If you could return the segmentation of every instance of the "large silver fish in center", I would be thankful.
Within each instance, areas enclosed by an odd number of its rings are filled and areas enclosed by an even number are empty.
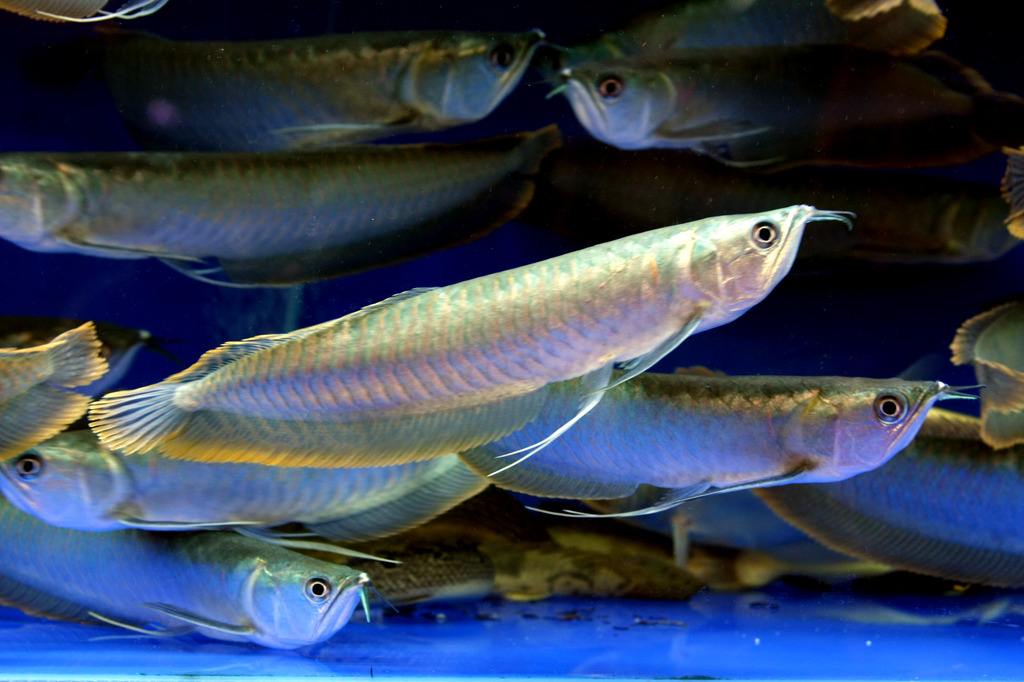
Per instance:
[[[808,221],[850,219],[803,205],[764,213],[714,218],[655,230],[515,269],[436,289],[415,291],[392,298],[342,318],[287,334],[267,335],[225,345],[204,355],[194,366],[153,386],[111,394],[91,407],[91,426],[106,446],[132,454],[155,448],[172,458],[298,466],[377,466],[426,459],[485,444],[525,425],[542,409],[545,386],[581,376],[578,412],[546,438],[523,451],[526,457],[543,447],[592,409],[610,385],[613,364],[628,363],[628,371],[614,382],[621,383],[649,368],[692,334],[731,322],[764,298],[789,271]]]

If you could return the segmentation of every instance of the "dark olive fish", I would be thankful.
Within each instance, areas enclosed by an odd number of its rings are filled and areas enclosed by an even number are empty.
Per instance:
[[[161,341],[146,330],[128,328],[109,323],[95,322],[95,328],[101,345],[100,356],[107,361],[109,369],[101,378],[80,390],[88,395],[95,396],[109,391],[123,379],[140,350],[144,348],[172,358],[164,348]],[[23,348],[42,344],[62,333],[82,325],[82,321],[69,318],[22,316],[0,316],[0,347]]]
[[[582,244],[598,243],[665,224],[708,214],[762,210],[807,195],[813,203],[843,205],[858,215],[856,229],[822,227],[805,235],[798,259],[819,258],[836,259],[853,258],[896,263],[971,263],[995,260],[1022,243],[1024,220],[1008,218],[1009,208],[995,189],[985,185],[942,178],[843,168],[792,169],[773,173],[755,173],[727,167],[692,152],[676,150],[621,151],[594,145],[575,145],[552,153],[543,165],[533,202],[520,220],[556,230]]]
[[[873,166],[916,167],[967,162],[1006,145],[1019,146],[1024,140],[1024,99],[993,91],[980,75],[938,52],[903,58],[849,47],[824,45],[807,47],[688,50],[576,65],[562,72],[566,93],[579,120],[595,138],[622,149],[689,148],[736,167],[779,166],[815,163]]]
[[[142,34],[109,33],[102,50],[105,78],[123,116],[151,146],[180,149],[259,150],[331,145],[369,140],[402,133],[437,130],[482,119],[517,85],[544,33],[535,30],[518,33],[416,32],[360,33],[265,41],[229,42],[170,41]]]
[[[981,441],[979,419],[936,409],[928,417],[917,438],[905,451],[881,468],[839,483],[790,486],[757,492],[780,516],[825,544],[850,555],[941,578],[1006,587],[1024,587],[1024,446],[995,451]]]
[[[591,524],[575,529],[557,529],[562,523],[526,512],[518,502],[501,491],[490,489],[424,525],[400,535],[356,546],[366,553],[384,552],[402,562],[394,565],[345,561],[367,572],[383,595],[392,603],[403,604],[499,594],[515,600],[535,600],[560,595],[649,599],[686,599],[702,586],[690,574],[674,565],[668,544],[646,543],[628,528],[620,529],[615,522]],[[313,554],[336,562],[337,556]]]
[[[999,449],[1024,444],[1024,301],[1020,300],[998,306],[971,318],[961,325],[951,345],[953,364],[972,364],[978,381],[982,386],[981,437],[989,446]]]
[[[225,153],[36,153],[0,155],[0,236],[27,249],[45,252],[69,252],[113,258],[157,258],[190,277],[215,284],[274,285],[308,282],[384,266],[479,237],[510,220],[531,200],[534,186],[531,177],[544,155],[561,143],[556,126],[537,131],[460,144],[354,146],[327,152]]]

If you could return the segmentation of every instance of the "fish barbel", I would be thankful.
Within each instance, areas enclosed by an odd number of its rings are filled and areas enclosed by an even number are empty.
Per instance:
[[[569,146],[548,156],[538,177],[535,198],[518,220],[552,229],[581,245],[599,243],[673,222],[696,219],[709,212],[722,214],[752,212],[788,204],[803,196],[811,204],[834,202],[857,214],[857,230],[821,229],[804,236],[798,259],[858,259],[889,263],[972,263],[996,260],[1023,242],[1024,220],[1009,215],[1012,210],[989,185],[930,176],[847,168],[797,168],[770,173],[758,173],[730,168],[707,157],[683,150],[617,150],[594,144]]]
[[[959,328],[951,345],[953,364],[972,364],[978,381],[982,385],[981,438],[987,445],[998,449],[1024,444],[1024,301],[1014,301],[996,307],[969,319]]]
[[[74,390],[98,380],[107,370],[107,362],[100,356],[101,347],[93,323],[86,323],[56,337],[47,344],[21,349],[0,347],[0,460],[8,458],[57,433],[84,414],[90,401],[87,396]]]
[[[956,391],[940,382],[835,377],[723,376],[702,374],[645,374],[608,392],[591,417],[566,433],[544,453],[510,470],[494,473],[501,460],[494,457],[548,431],[561,413],[571,408],[573,390],[568,385],[552,388],[543,416],[506,438],[461,454],[465,461],[500,487],[537,496],[582,499],[629,497],[642,485],[656,487],[655,501],[640,510],[613,514],[621,516],[662,511],[691,498],[719,492],[788,483],[843,480],[882,465],[911,441],[933,404],[944,397],[960,397]]]
[[[75,253],[116,258],[156,257],[190,277],[217,284],[278,285],[313,281],[382,266],[481,236],[511,219],[531,200],[534,185],[530,177],[545,154],[560,143],[559,131],[553,126],[538,131],[455,145],[358,146],[323,152],[217,153],[0,154],[0,236],[34,251]]]
[[[813,163],[908,167],[958,163],[978,158],[1005,145],[1019,146],[1024,140],[1024,101],[1013,95],[995,92],[977,73],[936,52],[904,58],[853,48],[828,45],[811,47],[690,50],[578,65],[563,71],[566,92],[577,118],[595,138],[622,149],[689,148],[736,167],[779,166]]]
[[[316,533],[340,541],[363,541],[396,533],[429,520],[485,489],[491,482],[472,471],[455,455],[390,467],[342,469],[280,468],[246,464],[212,464],[170,460],[153,451],[134,457],[124,457],[101,446],[88,430],[63,433],[0,465],[0,489],[15,506],[56,526],[93,532],[132,528],[155,530],[189,530],[232,526],[271,527],[298,521]]]
[[[249,642],[272,648],[293,649],[327,640],[348,622],[368,581],[366,574],[335,563],[321,561],[233,533],[160,534],[131,531],[97,534],[52,527],[0,500],[0,540],[6,548],[0,557],[0,600],[30,613],[60,619],[109,623],[142,633],[163,636],[195,631],[215,639]]]
[[[523,426],[538,414],[548,384],[580,377],[577,413],[523,455],[529,457],[594,408],[608,387],[613,363],[631,361],[619,383],[647,369],[693,333],[726,324],[763,299],[790,269],[806,224],[816,220],[849,220],[848,216],[803,205],[765,213],[715,218],[659,229],[522,267],[436,289],[407,292],[337,320],[287,334],[270,335],[229,343],[204,355],[194,366],[152,386],[111,394],[91,407],[91,426],[106,446],[132,454],[156,448],[170,458],[296,466],[379,466],[426,459],[485,444]]]
[[[349,143],[409,132],[438,130],[484,118],[515,88],[544,35],[538,30],[515,33],[419,32],[353,33],[267,41],[221,42],[171,41],[141,34],[119,32],[108,35],[102,50],[105,78],[123,116],[150,144],[162,148],[200,150],[264,150]]]
[[[169,0],[140,0],[114,3],[119,7],[113,11],[103,9],[106,5],[111,4],[109,0],[0,0],[0,8],[31,18],[48,21],[62,21],[80,23],[88,23],[118,19],[125,20],[141,18],[153,14],[163,7]]]
[[[1024,451],[1021,445],[995,452],[981,440],[979,419],[942,410],[933,410],[912,445],[881,468],[837,484],[788,486],[757,492],[780,516],[821,542],[844,553],[908,570],[953,580],[1007,587],[1024,587]]]
[[[139,351],[146,348],[168,357],[173,357],[163,346],[163,342],[146,330],[126,328],[111,323],[93,322],[101,346],[100,355],[108,364],[109,370],[95,382],[78,390],[92,396],[103,394],[118,384],[127,373]],[[84,321],[66,318],[10,316],[0,316],[0,348],[25,348],[43,344],[62,333],[81,326]]]

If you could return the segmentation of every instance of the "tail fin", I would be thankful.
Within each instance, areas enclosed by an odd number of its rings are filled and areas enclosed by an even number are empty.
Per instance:
[[[0,460],[16,455],[55,435],[86,412],[89,402],[88,396],[51,386],[42,383],[2,404],[0,412]]]
[[[1006,221],[1010,233],[1020,239],[1024,239],[1024,149],[1004,148],[1004,153],[1008,156],[1006,171],[1002,180],[1001,188],[1004,198],[1010,206],[1010,211]]]
[[[1005,412],[1024,410],[1024,303],[1008,303],[997,307],[969,319],[959,328],[951,345],[953,364],[973,364],[978,381],[985,386],[982,396],[982,412],[995,411]]]
[[[49,380],[50,384],[68,387],[85,386],[100,378],[107,370],[107,361],[100,355],[102,345],[98,338],[96,328],[91,321],[76,328],[63,333],[42,348],[47,348],[53,365],[53,370]]]
[[[93,404],[89,411],[91,428],[105,446],[129,455],[149,450],[172,438],[183,429],[190,414],[189,410],[175,403],[175,394],[182,385],[197,381],[223,366],[248,355],[286,341],[291,336],[270,334],[236,342],[229,342],[204,354],[195,364],[157,384],[132,390],[114,392]]]

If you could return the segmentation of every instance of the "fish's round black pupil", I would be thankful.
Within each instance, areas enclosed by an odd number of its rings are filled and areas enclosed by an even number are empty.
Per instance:
[[[31,479],[36,477],[42,472],[43,466],[42,460],[37,455],[25,455],[15,462],[16,473],[20,478],[27,479]]]
[[[490,60],[493,65],[502,69],[507,69],[512,65],[515,59],[515,49],[510,45],[506,43],[502,43],[493,48],[490,54]]]
[[[329,582],[324,579],[316,578],[308,581],[306,585],[306,592],[313,600],[322,600],[327,598],[331,591],[331,586]]]
[[[882,395],[876,400],[875,407],[877,413],[880,419],[887,422],[892,422],[900,420],[905,412],[904,403],[898,397],[891,395]]]
[[[621,78],[614,76],[603,76],[598,83],[598,91],[602,98],[609,99],[613,99],[620,96],[624,89],[624,84]]]
[[[774,244],[777,238],[778,234],[777,230],[773,224],[766,222],[756,224],[753,232],[754,240],[759,246],[768,247]]]

